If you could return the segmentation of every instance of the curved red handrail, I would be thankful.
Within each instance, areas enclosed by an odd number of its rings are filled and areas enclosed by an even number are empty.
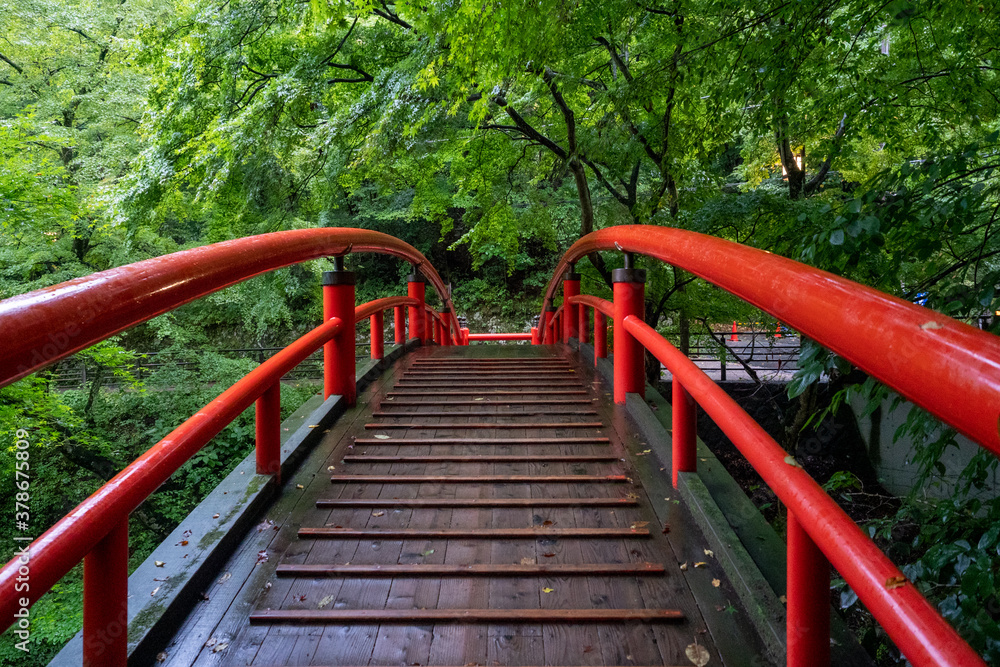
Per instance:
[[[112,528],[118,525],[181,466],[255,401],[263,392],[338,333],[343,327],[342,319],[331,318],[268,359],[175,429],[100,488],[31,544],[31,601],[35,601],[88,554]],[[15,592],[15,580],[18,576],[19,560],[14,557],[0,572],[0,628],[9,627],[18,608],[17,600],[24,595]]]
[[[355,322],[359,321],[372,315],[397,306],[415,306],[420,303],[416,298],[399,296],[400,297],[387,297],[371,301],[356,307],[355,312]]]
[[[508,341],[531,340],[532,336],[531,333],[492,333],[474,334],[470,333],[468,337],[470,342],[479,341]]]
[[[609,317],[614,317],[613,308],[613,302],[590,295],[576,295],[569,298],[569,303],[590,307]]]
[[[559,280],[570,264],[594,251],[617,250],[651,256],[686,270],[730,292],[757,307],[848,360],[991,451],[1000,454],[1000,338],[943,315],[801,263],[726,240],[683,230],[643,225],[608,227],[584,236],[569,249],[556,268],[548,286],[543,307],[551,302]]]
[[[305,261],[352,252],[369,252],[393,255],[411,263],[428,279],[450,311],[454,329],[458,330],[458,322],[445,283],[425,257],[409,244],[383,233],[353,228],[320,228],[279,232],[218,243],[134,263],[0,301],[0,338],[5,344],[0,349],[0,387],[119,332],[201,297],[263,273]]]
[[[888,589],[887,581],[906,581],[901,572],[878,548],[805,470],[790,461],[786,451],[751,417],[692,361],[639,318],[629,315],[623,322],[625,329],[660,360],[737,447],[784,504],[797,516],[804,529],[908,658],[914,665],[985,665],[981,659],[910,582]]]

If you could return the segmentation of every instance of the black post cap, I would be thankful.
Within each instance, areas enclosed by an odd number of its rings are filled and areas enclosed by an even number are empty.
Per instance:
[[[341,285],[356,285],[355,273],[351,271],[324,271],[322,278],[322,285],[326,286]]]
[[[646,271],[643,269],[627,268],[620,268],[612,270],[612,283],[640,283],[644,284],[646,281]]]

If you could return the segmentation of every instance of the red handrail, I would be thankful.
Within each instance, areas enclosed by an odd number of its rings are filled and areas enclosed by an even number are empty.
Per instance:
[[[326,321],[265,361],[170,433],[100,488],[31,544],[31,601],[35,601],[88,554],[109,531],[127,520],[129,514],[170,477],[178,469],[283,376],[343,329],[343,321],[335,318]],[[5,628],[11,624],[21,594],[16,593],[14,585],[20,563],[15,557],[0,572],[0,627]]]
[[[583,237],[568,250],[554,271],[542,308],[551,302],[559,281],[569,265],[592,252],[615,250],[649,255],[688,271],[728,291],[750,303],[846,359],[993,452],[1000,454],[1000,338],[935,312],[804,264],[730,241],[683,230],[642,225],[605,228]]]
[[[530,341],[532,337],[531,333],[492,333],[474,334],[470,333],[467,339],[471,342],[476,341],[515,341],[526,340]]]
[[[613,302],[590,295],[576,295],[569,298],[570,303],[590,307],[609,317],[614,317]]]
[[[919,665],[978,665],[985,664],[914,586],[810,476],[730,397],[692,361],[639,318],[630,315],[624,319],[624,327],[670,371],[736,446],[799,522],[808,534],[912,663]],[[906,583],[889,587],[889,581]],[[793,622],[790,608],[789,623]]]
[[[388,297],[374,300],[358,306],[355,310],[355,319],[358,321],[397,306],[414,306],[419,304],[418,300],[410,297],[398,296],[400,297]]]
[[[159,257],[112,269],[4,300],[0,304],[0,338],[5,344],[0,350],[0,387],[5,385],[119,332],[201,297],[250,278],[276,269],[314,259],[351,252],[370,252],[393,255],[411,263],[430,281],[450,312],[454,329],[458,331],[458,322],[445,283],[423,255],[409,244],[382,233],[354,228],[321,228],[279,232],[218,243]]]

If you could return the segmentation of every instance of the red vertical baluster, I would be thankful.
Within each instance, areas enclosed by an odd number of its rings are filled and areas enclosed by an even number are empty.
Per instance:
[[[281,417],[280,394],[280,382],[276,382],[265,390],[255,403],[256,473],[266,475],[275,475],[276,479],[280,484],[280,431]]]
[[[383,314],[381,311],[370,316],[370,338],[371,348],[370,355],[372,359],[382,359],[384,355],[384,323]]]
[[[409,306],[408,310],[409,322],[409,334],[410,338],[416,338],[425,341],[426,335],[425,331],[426,319],[424,315],[425,295],[425,280],[419,272],[414,272],[416,273],[408,275],[407,292],[408,297],[417,299],[418,304]]]
[[[404,344],[406,340],[405,330],[406,330],[404,306],[394,306],[394,343],[398,345]]]
[[[579,306],[570,303],[570,298],[580,294],[580,274],[574,272],[571,268],[565,275],[563,283],[563,316],[562,337],[564,342],[568,342],[572,338],[580,339],[578,330],[579,320],[578,312]]]
[[[356,398],[355,324],[354,310],[355,306],[355,273],[343,270],[343,259],[338,256],[335,260],[335,270],[323,273],[324,295],[324,318],[327,320],[337,316],[343,322],[343,326],[333,339],[324,345],[324,397],[328,398],[332,395],[343,395],[349,405],[354,405]]]
[[[637,393],[644,397],[645,380],[644,373],[644,354],[642,346],[626,330],[622,323],[625,317],[632,315],[642,319],[644,314],[644,294],[645,270],[631,268],[631,256],[626,254],[626,268],[613,270],[614,318],[614,399],[616,403],[625,404],[627,393]]]
[[[677,488],[678,472],[694,472],[697,466],[696,453],[696,403],[678,379],[674,377],[672,381],[672,452],[673,486]]]
[[[128,518],[116,525],[84,558],[83,641],[83,664],[89,667],[127,667],[128,595]]]
[[[607,358],[607,318],[605,314],[595,309],[594,312],[594,337],[595,367],[597,363],[597,359]]]
[[[787,513],[787,624],[787,667],[824,667],[830,665],[830,568],[826,558],[806,532],[792,512]]]

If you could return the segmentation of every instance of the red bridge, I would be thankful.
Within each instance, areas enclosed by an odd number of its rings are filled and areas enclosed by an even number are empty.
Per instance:
[[[14,589],[24,563],[15,557],[0,573],[0,607],[5,628],[82,559],[84,563],[84,630],[57,658],[56,664],[115,665],[670,665],[869,664],[830,611],[830,566],[840,573],[914,666],[985,664],[810,476],[695,365],[642,321],[644,272],[632,267],[635,253],[676,265],[748,301],[856,365],[995,453],[1000,452],[1000,348],[996,336],[805,265],[726,241],[674,229],[625,226],[592,233],[569,249],[549,282],[540,327],[530,333],[479,335],[459,327],[445,283],[419,252],[390,236],[356,229],[317,229],[275,233],[190,250],[103,272],[0,302],[0,383],[10,383],[140,322],[245,279],[298,262],[350,252],[388,253],[414,265],[406,295],[355,305],[355,278],[339,260],[323,280],[325,320],[199,411],[30,545],[30,598]],[[175,471],[252,403],[257,406],[256,456],[242,463],[130,577],[127,517]],[[787,546],[754,532],[762,520],[695,435],[696,404],[716,422],[788,508]],[[279,409],[280,378],[319,347],[325,348],[324,390],[282,424]],[[614,271],[614,302],[582,294],[573,263],[592,252],[625,252],[625,268]],[[666,402],[643,382],[643,347],[672,373],[672,401]],[[356,368],[354,326],[371,317],[371,363]],[[383,312],[394,313],[395,341],[386,347],[381,339]],[[469,345],[503,338],[530,341],[531,345]],[[437,292],[443,309],[427,307],[425,285]],[[613,324],[613,359],[608,358],[607,323]]]

